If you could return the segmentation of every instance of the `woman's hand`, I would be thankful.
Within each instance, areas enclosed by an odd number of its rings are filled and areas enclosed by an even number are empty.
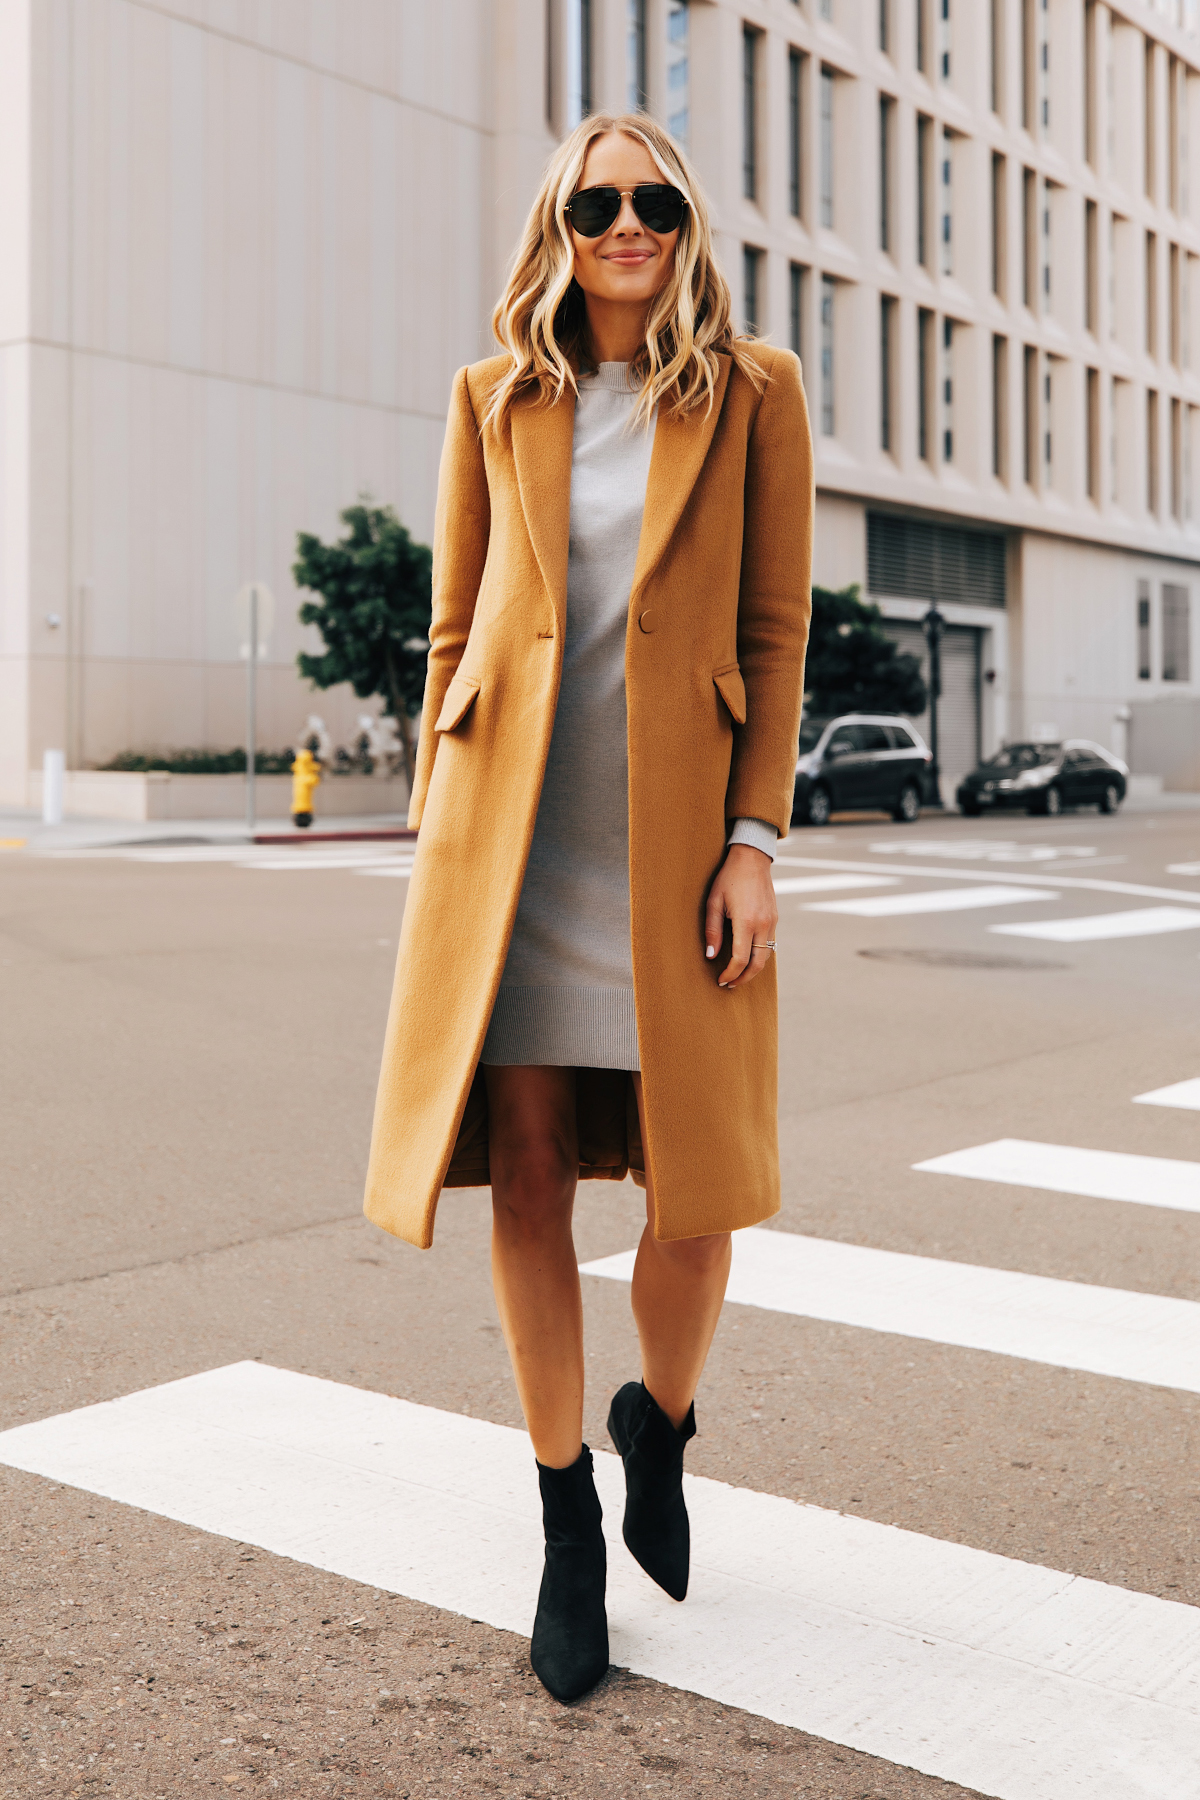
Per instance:
[[[706,956],[710,961],[720,954],[726,917],[732,924],[732,956],[717,985],[731,990],[747,985],[761,973],[773,951],[762,947],[775,938],[778,910],[771,872],[771,859],[763,852],[747,844],[729,845],[724,863],[713,881],[707,902],[705,928]]]

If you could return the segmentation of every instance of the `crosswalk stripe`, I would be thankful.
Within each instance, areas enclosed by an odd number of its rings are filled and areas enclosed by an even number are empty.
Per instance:
[[[771,1230],[749,1229],[734,1233],[732,1268],[726,1298],[732,1302],[793,1315],[1029,1360],[1111,1377],[1200,1392],[1200,1303],[898,1253]],[[636,1252],[631,1251],[580,1265],[582,1274],[630,1281]]]
[[[1133,1097],[1135,1103],[1146,1104],[1200,1111],[1200,1078],[1193,1078]]]
[[[810,903],[804,910],[864,917],[883,917],[964,910],[1038,901],[1051,901],[1060,897],[1055,892],[1000,885],[928,890],[891,894],[855,900]]]
[[[913,1164],[914,1170],[950,1174],[997,1183],[1194,1212],[1200,1211],[1200,1163],[1012,1139],[1002,1139]]]
[[[1165,906],[1102,914],[1088,915],[1018,924],[996,925],[988,928],[997,933],[1065,942],[1090,941],[1157,934],[1200,928],[1200,911]]]
[[[830,874],[810,877],[784,877],[774,880],[776,895],[789,895],[827,891],[899,886],[901,878],[897,876],[883,875],[849,875]]]
[[[609,1611],[613,1660],[637,1673],[1005,1800],[1054,1800],[1085,1791],[1091,1800],[1157,1800],[1194,1791],[1200,1707],[1200,1609],[696,1476],[686,1478],[693,1537],[693,1580],[687,1604],[678,1608],[641,1575],[619,1541],[623,1477],[616,1457],[597,1454],[596,1469],[610,1544]],[[245,1362],[0,1434],[1,1462],[506,1629],[528,1632],[540,1573],[541,1546],[533,1455],[525,1433],[293,1372]]]

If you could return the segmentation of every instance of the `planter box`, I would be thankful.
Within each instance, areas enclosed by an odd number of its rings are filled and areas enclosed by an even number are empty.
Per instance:
[[[82,771],[66,771],[63,815],[133,821],[235,819],[245,817],[246,781],[245,775],[178,775],[162,772]],[[314,795],[314,825],[327,818],[407,814],[408,792],[405,776],[390,778],[357,774],[325,777]],[[258,775],[255,782],[257,815],[266,821],[290,816],[292,788],[291,775]],[[38,770],[29,775],[27,805],[40,810],[42,799],[42,775]]]

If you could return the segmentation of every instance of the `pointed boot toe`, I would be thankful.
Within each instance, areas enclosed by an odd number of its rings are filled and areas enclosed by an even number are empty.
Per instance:
[[[690,1568],[690,1528],[682,1488],[684,1446],[696,1432],[693,1406],[678,1431],[641,1382],[630,1382],[617,1392],[611,1405],[607,1428],[625,1466],[627,1495],[622,1538],[641,1568],[671,1597],[680,1602],[687,1596]]]
[[[530,1661],[535,1674],[554,1698],[565,1703],[576,1699],[597,1685],[610,1665],[605,1601],[606,1549],[602,1529],[602,1509],[594,1486],[592,1456],[586,1444],[575,1464],[560,1470],[538,1465],[546,1543],[545,1562],[531,1644]]]

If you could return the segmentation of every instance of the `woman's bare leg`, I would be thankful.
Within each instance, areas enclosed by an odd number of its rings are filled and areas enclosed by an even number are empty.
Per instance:
[[[562,1470],[575,1462],[581,1454],[584,1375],[582,1300],[571,1226],[578,1162],[574,1069],[531,1066],[485,1067],[489,1109],[489,1148],[493,1202],[492,1269],[496,1301],[526,1422],[538,1462]]]
[[[659,1243],[653,1236],[654,1198],[648,1166],[646,1174],[647,1225],[640,1241],[632,1281],[632,1305],[640,1339],[644,1385],[678,1430],[690,1408],[720,1315],[731,1262],[731,1238],[729,1232]],[[647,1141],[641,1075],[634,1076],[643,1146]]]

